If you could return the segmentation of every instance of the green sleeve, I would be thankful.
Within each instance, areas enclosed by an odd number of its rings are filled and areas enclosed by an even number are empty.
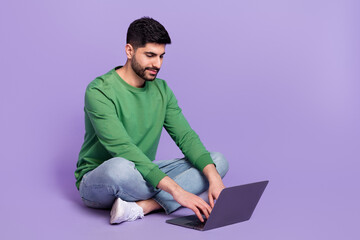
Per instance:
[[[185,118],[180,107],[178,105],[177,100],[174,94],[170,88],[166,86],[168,101],[164,125],[165,128],[176,144],[180,148],[183,153],[196,168],[202,171],[205,166],[209,164],[214,164],[211,157],[209,152],[206,150],[199,137],[195,132],[190,126],[188,122]]]
[[[134,162],[136,168],[142,175],[146,181],[156,188],[160,180],[167,175],[161,171],[158,166],[151,161],[133,142],[116,113],[116,109],[111,99],[98,88],[89,86],[86,91],[85,98],[85,111],[89,118],[97,136],[100,142],[113,157],[122,157],[130,161]]]

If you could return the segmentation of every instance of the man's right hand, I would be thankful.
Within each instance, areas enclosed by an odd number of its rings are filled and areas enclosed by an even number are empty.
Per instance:
[[[211,212],[212,208],[201,198],[196,195],[186,191],[179,186],[174,180],[167,176],[161,180],[157,186],[159,188],[171,194],[175,200],[176,201],[181,205],[190,209],[195,213],[202,223],[204,220],[201,214],[204,214],[206,218],[208,218]]]
[[[173,195],[174,199],[181,205],[190,209],[195,213],[202,223],[204,220],[201,214],[201,213],[205,215],[206,219],[208,218],[212,210],[210,206],[201,198],[196,195],[186,191],[185,190],[181,188],[181,190],[176,191]]]

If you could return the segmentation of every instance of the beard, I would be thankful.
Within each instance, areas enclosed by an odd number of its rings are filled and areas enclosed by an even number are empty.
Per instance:
[[[135,55],[131,60],[131,66],[134,72],[141,78],[146,81],[151,81],[155,80],[156,77],[160,69],[158,68],[153,68],[147,67],[143,68],[137,61],[135,57]],[[151,74],[149,73],[147,74],[146,70],[156,70],[156,74]]]

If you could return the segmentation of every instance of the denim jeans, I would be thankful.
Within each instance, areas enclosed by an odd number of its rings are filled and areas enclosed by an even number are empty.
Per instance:
[[[104,162],[93,170],[85,174],[81,180],[79,192],[82,199],[86,206],[94,208],[111,208],[113,203],[116,198],[121,198],[122,200],[131,202],[149,199],[153,199],[162,206],[167,215],[179,208],[181,205],[175,201],[170,194],[160,189],[155,188],[145,181],[141,174],[135,167],[134,163],[123,158],[115,157]],[[158,161],[153,162],[166,174],[185,190],[194,194],[198,195],[204,192],[208,189],[209,184],[203,173],[198,170],[185,158],[177,158],[177,159]],[[211,152],[210,154],[218,172],[223,179],[228,170],[228,162],[221,153],[215,152]]]

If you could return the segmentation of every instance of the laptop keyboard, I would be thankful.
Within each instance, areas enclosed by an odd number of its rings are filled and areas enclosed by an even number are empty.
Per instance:
[[[198,218],[194,220],[185,224],[188,226],[199,228],[203,228],[206,222],[206,219],[204,219],[204,222],[201,222]]]

